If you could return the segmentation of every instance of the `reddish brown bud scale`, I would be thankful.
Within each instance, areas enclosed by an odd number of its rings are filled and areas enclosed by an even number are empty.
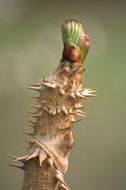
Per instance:
[[[85,50],[82,50],[86,52],[85,53],[82,58],[81,63],[83,64],[84,61],[88,52],[90,47],[89,36],[88,35],[84,35],[82,39],[80,40],[80,44],[82,44],[84,48],[83,49]]]
[[[70,44],[64,44],[63,56],[62,59],[65,60],[70,61],[72,63],[76,62],[80,62],[81,58],[81,54],[79,48],[76,48],[78,47]]]

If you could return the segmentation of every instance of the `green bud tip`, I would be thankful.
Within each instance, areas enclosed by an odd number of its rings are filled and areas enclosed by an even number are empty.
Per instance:
[[[69,19],[61,26],[61,27],[63,43],[64,43],[64,47],[66,44],[70,44],[78,48],[79,48],[81,55],[81,62],[82,64],[86,56],[90,45],[89,40],[89,39],[88,35],[85,34],[84,29],[81,22],[77,20]]]
[[[83,27],[81,22],[80,22],[76,20],[70,19],[66,21],[65,22],[61,27],[62,31],[62,38],[64,43],[68,43],[78,46],[81,38],[85,35]]]

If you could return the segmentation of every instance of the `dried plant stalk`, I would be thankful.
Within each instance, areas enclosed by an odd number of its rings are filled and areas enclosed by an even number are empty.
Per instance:
[[[74,123],[80,121],[80,119],[76,120],[75,117],[78,116],[84,118],[86,114],[81,109],[86,107],[80,104],[82,99],[87,99],[87,97],[91,97],[95,96],[93,90],[89,89],[82,88],[82,82],[84,74],[85,69],[83,69],[83,62],[87,54],[89,47],[89,39],[88,35],[85,35],[83,27],[81,23],[77,20],[69,19],[61,26],[62,35],[64,46],[62,57],[59,65],[53,73],[47,78],[43,78],[41,82],[36,84],[33,84],[27,87],[28,88],[39,92],[39,96],[34,98],[38,99],[37,100],[37,104],[31,106],[37,110],[34,112],[27,112],[27,115],[32,116],[35,120],[28,120],[32,125],[34,132],[31,134],[24,132],[32,137],[29,141],[28,151],[26,155],[21,157],[17,157],[13,156],[14,161],[19,161],[23,163],[23,166],[12,165],[18,167],[24,170],[24,180],[22,190],[57,190],[62,189],[69,190],[68,185],[64,181],[64,175],[68,168],[68,156],[70,151],[74,144],[74,140],[73,136],[72,129]]]

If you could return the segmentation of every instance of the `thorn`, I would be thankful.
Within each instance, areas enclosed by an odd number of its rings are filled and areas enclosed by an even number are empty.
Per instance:
[[[88,106],[84,106],[80,104],[76,104],[75,107],[76,109],[87,108],[88,108]]]
[[[38,96],[30,96],[28,97],[34,98],[38,100],[40,97]]]
[[[43,88],[42,87],[38,87],[30,86],[26,86],[24,87],[32,90],[39,91]]]
[[[55,172],[55,176],[59,181],[61,183],[60,186],[61,187],[65,190],[69,190],[68,186],[65,184],[63,177],[63,173],[62,173],[58,170],[56,168]]]
[[[67,115],[68,115],[68,112],[66,108],[64,107],[66,106],[61,106],[61,110]]]
[[[53,83],[53,84],[45,82],[47,83],[45,83],[41,81],[40,83],[47,87],[52,88],[56,88],[57,85]]]
[[[49,114],[51,114],[50,111],[48,111],[45,107],[41,106],[42,110],[48,113]]]
[[[56,115],[56,110],[54,109],[52,113],[52,115]]]
[[[53,115],[53,117],[56,113],[56,109],[49,106],[48,107],[49,110],[48,111],[47,109],[43,107],[41,108],[49,114]]]
[[[8,156],[14,159],[17,159],[19,157],[9,154],[8,155]]]
[[[77,112],[82,114],[86,114],[87,113],[82,111],[78,109],[77,108]]]
[[[24,155],[26,156],[16,157],[15,158],[13,157],[15,160],[13,160],[14,162],[18,161],[23,162],[27,161],[26,160],[29,155]]]
[[[55,80],[46,79],[47,84],[48,83],[52,83],[51,84],[53,83],[56,84]]]
[[[15,164],[10,164],[8,165],[14,167],[24,170],[24,166],[14,165]]]
[[[98,95],[93,94],[89,94],[86,96],[92,97],[96,97]]]
[[[26,135],[33,136],[33,133],[25,132],[27,131],[22,131],[22,133]]]
[[[32,127],[35,131],[37,127],[34,125],[28,125],[31,127]]]
[[[79,113],[76,113],[77,116],[86,117],[86,116]]]
[[[25,115],[35,117],[39,117],[43,114],[41,112],[37,114],[38,113],[34,113],[32,112],[26,111],[27,114]]]
[[[68,114],[72,114],[73,113],[72,108],[69,108],[68,112],[70,113]]]
[[[71,121],[73,122],[71,123],[75,123],[81,121],[82,119],[75,120],[74,117]]]
[[[73,108],[69,108],[68,112],[70,112],[68,113],[72,115],[75,114],[77,113],[71,109]]]
[[[61,88],[59,88],[60,93],[63,95],[65,95],[65,90]]]
[[[35,122],[31,120],[26,120],[29,122],[34,125],[36,125],[36,123]],[[34,126],[33,125],[33,127],[34,127]]]
[[[87,99],[86,98],[86,97],[79,92],[75,92],[76,97],[81,98]]]
[[[41,85],[41,83],[31,83],[33,84],[29,84],[29,86],[38,87],[42,86]]]
[[[89,90],[88,88],[89,93],[96,93],[96,90],[91,90],[93,89]]]
[[[41,105],[30,104],[28,105],[34,108],[39,109],[41,108]]]
[[[47,155],[44,151],[40,150],[42,151],[39,153],[39,159],[40,167],[41,167],[44,160],[46,159]]]
[[[75,94],[73,92],[69,94],[69,96],[75,99],[76,99]]]
[[[86,89],[82,91],[82,94],[85,96],[94,97],[98,95],[92,94],[90,93],[95,93],[97,91],[89,89]]]
[[[62,183],[64,183],[63,175],[59,170],[55,169],[55,177]]]
[[[61,183],[60,185],[61,189],[66,190],[70,190],[67,186],[66,184]]]
[[[57,107],[57,113],[60,114],[61,112],[60,107]]]
[[[50,84],[51,89],[52,88],[56,88],[58,86],[55,84]]]
[[[48,158],[48,160],[47,160],[52,169],[53,169],[53,165],[54,163],[52,159],[53,158]]]
[[[34,149],[36,150],[25,160],[29,160],[38,156],[40,149],[38,148]]]

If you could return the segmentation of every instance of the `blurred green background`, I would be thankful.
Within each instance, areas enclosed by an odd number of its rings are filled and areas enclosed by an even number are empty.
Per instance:
[[[12,161],[8,157],[9,153],[16,155],[23,155],[25,151],[24,147],[26,136],[21,134],[22,130],[30,131],[24,111],[29,109],[27,105],[34,101],[28,96],[34,94],[23,88],[26,84],[37,82],[41,80],[42,75],[46,76],[57,67],[62,54],[62,48],[63,48],[60,29],[60,25],[68,18],[80,19],[84,25],[85,31],[90,37],[90,41],[91,45],[90,50],[85,62],[86,71],[85,80],[83,86],[97,90],[98,96],[82,103],[90,107],[87,111],[88,117],[84,120],[76,124],[73,130],[75,135],[75,145],[69,157],[69,169],[65,177],[66,182],[69,184],[72,190],[126,190],[126,95],[126,47],[126,3],[122,1],[83,1],[79,0],[75,1],[60,1],[6,0],[0,0],[0,119],[1,123],[0,148],[0,157],[1,161],[0,172],[0,190],[20,190],[23,182],[23,172],[7,166]]]

